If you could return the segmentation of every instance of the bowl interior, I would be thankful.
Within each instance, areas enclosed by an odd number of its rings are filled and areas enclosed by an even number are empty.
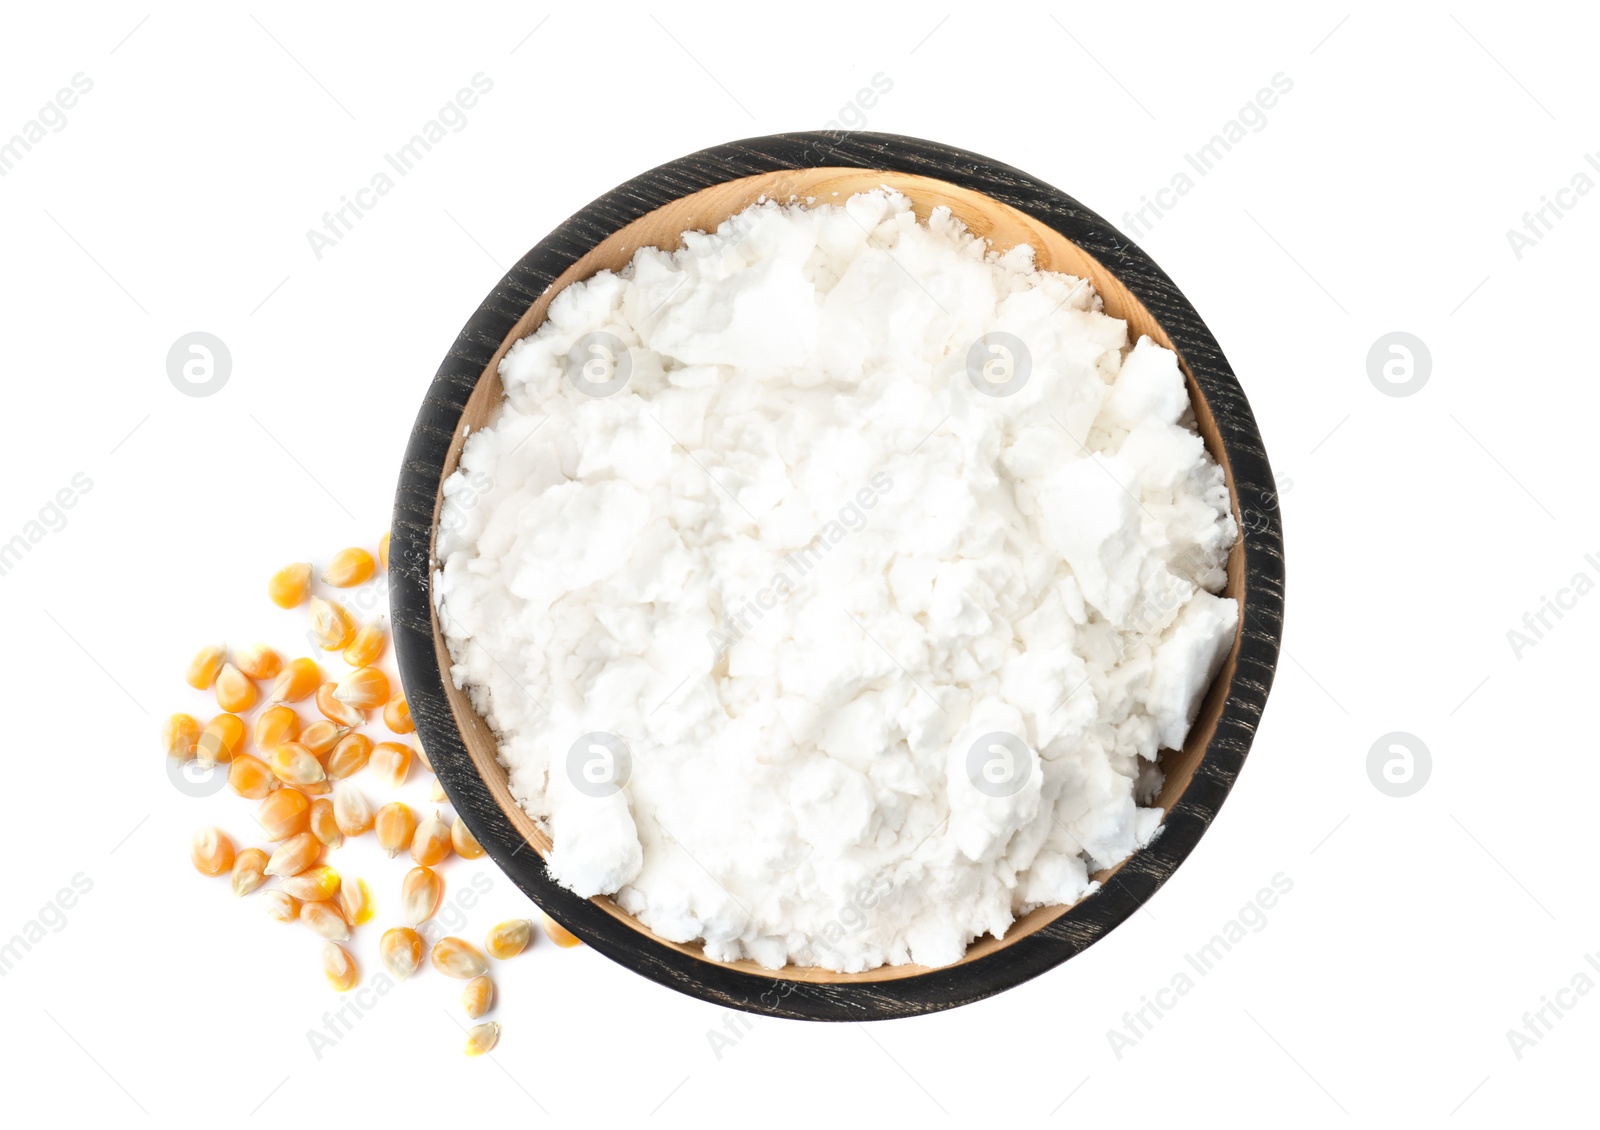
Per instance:
[[[452,442],[443,475],[454,472],[468,431],[489,425],[504,395],[497,367],[512,343],[538,329],[556,292],[603,269],[621,270],[641,245],[675,250],[684,231],[714,229],[726,218],[763,198],[807,204],[838,203],[855,193],[886,186],[906,194],[922,221],[936,207],[945,206],[971,230],[1002,251],[1024,243],[1032,245],[1039,267],[1088,279],[1102,297],[1106,312],[1128,322],[1131,341],[1143,333],[1169,349],[1175,346],[1150,311],[1094,257],[1048,226],[986,195],[925,176],[848,168],[816,168],[765,173],[720,183],[677,199],[620,228],[578,259],[533,303],[502,342],[479,379]],[[551,842],[511,796],[506,769],[497,761],[497,739],[464,693],[446,676],[443,686],[470,756],[501,810],[533,849],[545,856]],[[1166,779],[1156,804],[1169,811],[1187,788],[1213,736],[1237,665],[1239,633],[1208,693],[1182,750],[1162,750],[1159,761]],[[791,965],[775,973],[752,962],[712,962],[698,946],[671,942],[652,933],[605,896],[592,902],[655,943],[715,964],[766,977],[824,983],[881,981],[914,976],[927,970],[917,965],[888,966],[855,975]],[[1209,451],[1225,471],[1236,521],[1240,518],[1235,479],[1212,413],[1180,352],[1199,431]],[[1017,920],[1002,940],[987,934],[968,947],[963,963],[1000,950],[1061,917],[1071,906],[1042,907]],[[1244,547],[1241,539],[1229,555],[1226,594],[1242,601],[1244,593]],[[448,672],[452,663],[436,613],[432,631],[440,670]],[[1119,868],[1111,868],[1093,876],[1103,882]],[[435,535],[443,487],[433,512]]]

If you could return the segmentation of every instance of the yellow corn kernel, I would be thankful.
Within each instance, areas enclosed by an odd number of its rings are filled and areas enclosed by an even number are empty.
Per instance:
[[[330,985],[338,992],[344,992],[354,987],[358,978],[357,966],[351,956],[337,941],[325,941],[322,953],[322,965],[324,974]]]
[[[390,684],[387,675],[379,669],[371,666],[358,668],[345,675],[336,685],[334,696],[340,701],[364,712],[384,706],[390,697]]]
[[[378,552],[378,560],[380,568],[386,572],[389,567],[389,556],[391,533],[387,531],[380,537]]]
[[[415,758],[427,772],[432,773],[434,771],[425,749],[419,745],[415,751]]]
[[[268,697],[272,703],[295,703],[303,700],[314,693],[322,681],[322,671],[313,659],[302,657],[287,662],[278,676]]]
[[[460,938],[450,936],[442,939],[434,945],[430,957],[432,965],[440,972],[448,976],[463,980],[469,980],[487,973],[487,962],[478,950]]]
[[[425,922],[435,914],[442,899],[444,886],[443,881],[435,871],[425,866],[417,866],[407,873],[402,882],[401,896],[402,916],[408,925],[415,927]]]
[[[332,790],[332,782],[326,778],[319,781],[296,786],[309,797],[317,797],[328,796]]]
[[[370,756],[369,765],[374,774],[384,783],[393,788],[399,788],[404,782],[409,772],[412,750],[407,746],[390,742],[380,742],[375,745]]]
[[[348,732],[347,728],[325,719],[317,719],[303,729],[298,741],[320,760],[325,755],[329,753]]]
[[[480,1018],[492,1007],[494,996],[494,984],[488,976],[478,976],[469,981],[463,991],[462,998],[463,1007],[468,1017],[474,1019]]]
[[[547,937],[560,948],[572,948],[581,944],[581,940],[574,935],[547,914],[542,912],[542,927]]]
[[[441,781],[436,777],[432,777],[430,787],[430,800],[436,803],[448,803],[448,796],[443,787]]]
[[[341,883],[339,898],[340,907],[349,925],[353,927],[365,924],[375,915],[376,909],[370,890],[365,880],[357,878],[352,881]]]
[[[282,568],[272,575],[268,583],[268,594],[273,603],[284,609],[294,608],[304,601],[309,594],[311,581],[311,567],[309,563],[293,563]]]
[[[528,919],[513,919],[501,922],[491,929],[486,938],[486,951],[494,958],[504,960],[518,955],[529,945],[533,938],[533,922]]]
[[[326,651],[341,650],[349,644],[355,633],[354,624],[348,612],[338,603],[312,596],[310,603],[311,634],[319,647]]]
[[[266,680],[275,678],[281,671],[283,666],[283,659],[276,651],[264,644],[258,642],[243,648],[235,657],[236,666],[250,678],[256,680]]]
[[[226,652],[222,646],[207,646],[201,648],[191,660],[186,671],[186,681],[197,690],[206,690],[212,686],[226,659]]]
[[[235,851],[232,843],[225,833],[214,827],[207,827],[198,830],[193,837],[191,847],[191,862],[203,874],[214,877],[229,871],[235,861]]]
[[[395,801],[384,805],[377,811],[374,824],[379,845],[392,858],[409,847],[416,825],[415,817],[411,809],[402,802]]]
[[[265,799],[279,783],[267,765],[259,759],[249,754],[239,754],[233,758],[228,770],[228,783],[239,796],[249,799]]]
[[[398,734],[408,734],[414,732],[415,726],[412,718],[408,700],[404,693],[395,694],[384,706],[382,717],[387,728],[392,732]]]
[[[337,685],[333,683],[324,683],[316,691],[315,704],[324,717],[341,726],[348,728],[359,727],[365,723],[366,717],[363,711],[336,698]]]
[[[342,846],[344,837],[338,826],[331,799],[323,797],[312,801],[309,817],[309,831],[322,844],[332,849]]]
[[[290,707],[283,705],[272,705],[263,710],[257,717],[253,726],[253,740],[258,749],[269,751],[284,742],[298,740],[302,723],[297,713]]]
[[[323,582],[335,587],[346,588],[364,583],[374,575],[375,565],[372,555],[366,550],[358,547],[349,547],[335,554],[322,575]]]
[[[233,863],[231,873],[231,886],[234,896],[242,896],[250,893],[257,889],[265,882],[266,874],[265,870],[269,860],[267,853],[261,849],[251,847],[238,852]]]
[[[325,763],[326,772],[330,778],[349,778],[367,765],[373,746],[372,740],[364,734],[356,733],[346,733],[338,742],[328,756]]]
[[[214,764],[230,762],[244,748],[247,732],[244,722],[231,712],[214,716],[202,731],[196,745],[196,755],[201,764],[207,766]]]
[[[372,620],[361,626],[342,653],[345,663],[354,668],[368,667],[375,663],[383,654],[387,641],[387,636],[381,620]]]
[[[286,742],[270,751],[268,763],[275,777],[287,785],[301,786],[314,784],[325,779],[325,771],[315,756],[303,745],[297,742]]]
[[[280,888],[296,899],[302,901],[324,901],[336,897],[341,887],[341,877],[333,868],[324,864],[313,867],[297,875],[282,878]]]
[[[280,889],[271,889],[263,893],[266,912],[270,918],[283,922],[297,921],[300,902]]]
[[[264,799],[258,809],[256,817],[267,839],[275,842],[285,840],[308,829],[310,801],[302,791],[292,787],[284,787],[273,792]]]
[[[213,687],[218,705],[222,710],[232,713],[242,713],[254,706],[258,697],[258,690],[254,682],[232,663],[225,663],[218,674]]]
[[[423,954],[423,941],[415,931],[407,927],[396,927],[385,931],[380,940],[380,954],[384,965],[397,981],[406,979],[420,967]]]
[[[444,860],[451,852],[450,830],[437,811],[423,818],[415,830],[409,850],[413,861],[421,867],[431,868]]]
[[[475,1026],[469,1031],[464,1053],[471,1058],[486,1054],[496,1046],[501,1032],[501,1026],[494,1022],[487,1022]]]
[[[485,853],[458,814],[453,822],[451,830],[452,846],[457,855],[465,859],[474,860],[482,857]]]
[[[272,855],[265,869],[265,874],[281,877],[289,877],[300,874],[315,864],[324,846],[309,832],[301,832],[283,841]]]
[[[347,941],[350,936],[350,929],[341,910],[335,903],[326,901],[305,902],[300,908],[299,920],[320,937],[334,941]]]
[[[169,716],[161,726],[161,743],[168,757],[186,761],[195,756],[196,748],[201,732],[201,727],[197,720],[187,713],[176,713]]]
[[[334,789],[332,799],[333,811],[338,828],[346,836],[353,837],[363,835],[374,827],[375,815],[369,803],[360,790],[348,781],[342,781]]]

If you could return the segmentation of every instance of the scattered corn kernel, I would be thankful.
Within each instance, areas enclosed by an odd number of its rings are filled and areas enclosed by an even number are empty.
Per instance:
[[[338,825],[331,800],[325,797],[312,801],[309,816],[309,830],[318,841],[329,848],[337,848],[343,845],[344,836]]]
[[[235,896],[242,896],[250,893],[259,888],[265,881],[266,876],[265,869],[269,861],[267,853],[261,849],[251,847],[238,852],[233,863],[231,874],[231,888]]]
[[[441,781],[436,777],[432,777],[430,787],[430,799],[436,803],[448,803],[448,796],[444,790]]]
[[[326,651],[341,650],[350,643],[355,633],[354,623],[347,611],[336,602],[328,601],[318,597],[311,597],[310,607],[311,634],[318,646]]]
[[[482,1017],[492,1006],[494,998],[494,984],[488,976],[478,976],[469,981],[463,991],[462,998],[463,1007],[468,1017],[474,1019]]]
[[[413,862],[423,867],[433,867],[445,859],[451,852],[450,830],[436,810],[434,813],[424,817],[415,830],[410,847]]]
[[[265,874],[283,877],[295,876],[309,869],[318,860],[324,846],[309,832],[301,832],[283,841],[272,855],[265,869]]]
[[[376,911],[375,903],[371,895],[370,889],[364,879],[357,878],[351,881],[341,883],[339,898],[340,907],[348,923],[352,927],[363,925],[372,919]]]
[[[250,709],[257,702],[258,690],[254,682],[237,667],[230,663],[225,663],[218,674],[213,687],[218,705],[222,710],[232,713],[241,713]]]
[[[423,942],[417,932],[407,927],[396,927],[385,931],[380,940],[380,952],[383,963],[396,980],[405,980],[420,967],[423,954]]]
[[[342,781],[333,789],[332,802],[335,819],[339,829],[345,836],[353,837],[362,835],[374,827],[375,815],[368,801],[356,786],[347,781]]]
[[[504,960],[519,955],[533,939],[533,922],[528,919],[513,919],[504,921],[491,928],[486,938],[486,951],[494,958]]]
[[[384,706],[382,717],[387,728],[392,732],[398,734],[408,734],[414,732],[415,726],[412,718],[408,700],[404,693],[394,695]]]
[[[195,756],[196,746],[201,734],[201,727],[197,720],[187,713],[176,713],[169,716],[161,726],[161,743],[168,757],[186,761]]]
[[[356,984],[358,975],[356,965],[350,954],[336,941],[326,941],[322,953],[322,963],[324,974],[331,986],[338,992],[348,991]]]
[[[268,583],[268,594],[273,603],[281,608],[288,609],[295,607],[304,601],[309,594],[311,581],[311,567],[309,563],[293,563],[282,568],[272,575]]]
[[[277,921],[290,922],[297,920],[300,902],[281,889],[272,889],[265,892],[262,897],[264,901],[267,915]]]
[[[430,956],[432,965],[441,973],[457,979],[468,980],[487,973],[487,962],[478,950],[460,938],[450,936],[442,939],[434,945]]]
[[[309,797],[319,797],[331,795],[332,784],[330,780],[325,779],[317,782],[296,786]]]
[[[542,913],[542,925],[544,932],[554,944],[561,948],[572,948],[581,944],[581,940],[548,915]]]
[[[329,753],[348,732],[348,728],[324,718],[315,720],[304,728],[298,740],[304,746],[315,756],[319,758]]]
[[[310,750],[298,742],[286,742],[273,749],[269,755],[268,763],[275,777],[286,784],[297,786],[309,785],[324,780],[326,775],[321,764]]]
[[[281,841],[308,829],[310,801],[302,791],[292,787],[284,787],[273,792],[262,801],[256,816],[266,838],[273,841]]]
[[[365,713],[360,709],[337,698],[336,693],[337,685],[331,682],[320,685],[316,692],[315,701],[317,708],[328,720],[347,728],[353,728],[363,725],[366,720]]]
[[[375,565],[372,555],[366,550],[358,547],[350,547],[336,553],[322,575],[323,582],[335,587],[346,588],[364,583],[374,575]]]
[[[345,662],[353,668],[369,667],[382,656],[388,640],[381,620],[372,620],[361,626],[342,653]]]
[[[322,681],[322,673],[317,663],[312,658],[302,657],[287,662],[278,676],[268,697],[272,703],[291,703],[300,702],[315,692]]]
[[[433,773],[433,767],[426,753],[425,749],[420,746],[415,749],[415,758],[427,772]]]
[[[453,823],[451,831],[452,845],[457,855],[469,860],[481,858],[485,854],[484,850],[476,840],[458,814]]]
[[[207,827],[197,830],[193,837],[191,847],[191,860],[196,869],[208,876],[218,876],[230,870],[235,860],[235,852],[232,842],[225,834],[215,827]]]
[[[409,772],[412,751],[410,747],[393,742],[380,742],[375,745],[370,756],[369,765],[376,776],[384,783],[393,788],[397,788],[403,784]]]
[[[236,666],[253,680],[264,680],[273,679],[282,671],[283,659],[276,651],[264,644],[258,642],[243,648],[235,657]]]
[[[264,799],[278,784],[269,767],[259,759],[249,754],[239,754],[233,758],[228,770],[228,783],[239,796],[249,799]]]
[[[364,712],[385,706],[390,697],[390,684],[387,675],[378,668],[367,666],[349,672],[337,684],[334,693],[335,698]]]
[[[391,532],[387,531],[381,536],[379,543],[378,556],[379,565],[382,570],[387,571],[389,567],[389,555],[391,536]]]
[[[329,778],[347,778],[353,776],[367,765],[373,746],[372,740],[363,733],[346,733],[337,743],[326,759],[325,768]]]
[[[302,723],[298,715],[291,707],[284,705],[272,705],[263,710],[256,718],[253,729],[253,738],[257,749],[270,750],[283,742],[296,740],[300,734]]]
[[[201,764],[206,766],[229,762],[244,749],[247,733],[245,725],[235,714],[225,713],[213,717],[202,731],[196,745],[196,755]]]
[[[326,901],[305,902],[299,910],[299,920],[320,937],[334,941],[347,941],[350,936],[349,926],[341,910],[335,903]]]
[[[293,876],[281,879],[280,888],[299,901],[325,901],[338,895],[341,885],[341,878],[336,870],[326,865],[319,865]]]
[[[471,1058],[486,1054],[496,1046],[501,1032],[501,1026],[494,1022],[487,1022],[475,1026],[469,1031],[464,1053]]]
[[[376,813],[374,825],[379,844],[391,858],[409,847],[416,827],[415,817],[411,809],[402,802],[395,801],[384,805]]]
[[[403,879],[401,893],[402,916],[408,925],[415,927],[425,922],[435,914],[442,899],[444,884],[437,872],[426,866],[419,866],[412,869]]]
[[[201,648],[191,660],[186,671],[186,681],[197,690],[206,690],[212,686],[223,666],[226,658],[226,652],[222,646],[208,646]]]

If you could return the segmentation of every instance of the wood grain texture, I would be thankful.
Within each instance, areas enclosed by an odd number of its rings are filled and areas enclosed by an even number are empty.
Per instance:
[[[491,857],[531,898],[596,949],[658,982],[721,1005],[786,1017],[841,1020],[903,1016],[964,1004],[1020,983],[1079,953],[1133,913],[1182,862],[1214,817],[1244,762],[1271,685],[1282,627],[1284,573],[1281,534],[1271,471],[1247,401],[1214,338],[1169,278],[1110,225],[1066,195],[1012,168],[935,143],[872,133],[800,133],[751,139],[696,153],[646,173],[603,196],[558,227],[507,274],[466,325],[441,366],[418,415],[398,483],[391,548],[391,600],[397,658],[420,738],[453,803]],[[1226,470],[1237,516],[1252,511],[1229,565],[1229,591],[1244,607],[1238,638],[1184,749],[1162,754],[1168,780],[1158,803],[1170,808],[1156,842],[1100,877],[1103,889],[1069,908],[1043,908],[1020,920],[1003,940],[980,938],[961,963],[940,969],[898,966],[851,976],[791,967],[774,974],[747,962],[713,963],[698,949],[652,936],[607,899],[582,900],[553,883],[539,853],[549,844],[508,796],[504,770],[493,762],[493,735],[440,671],[448,663],[431,598],[432,544],[442,478],[455,466],[465,422],[480,427],[501,397],[494,366],[509,343],[535,328],[555,290],[604,266],[619,266],[641,242],[670,247],[684,228],[710,226],[761,194],[780,198],[857,191],[883,181],[909,194],[921,212],[942,203],[999,247],[1031,242],[1043,266],[1091,277],[1112,313],[1177,350],[1189,379],[1201,433]]]

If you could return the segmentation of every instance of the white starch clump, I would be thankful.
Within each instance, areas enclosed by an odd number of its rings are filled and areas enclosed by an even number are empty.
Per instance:
[[[1036,906],[1071,903],[1095,889],[1088,874],[1125,859],[1159,830],[1157,750],[1180,745],[1236,631],[1237,603],[1219,596],[1236,531],[1223,472],[1200,441],[1176,355],[1143,337],[1133,346],[1085,280],[1038,270],[1027,246],[997,254],[941,207],[920,224],[905,196],[884,189],[815,208],[762,201],[671,253],[642,247],[627,266],[562,290],[539,331],[515,344],[500,367],[507,398],[490,426],[471,435],[445,490],[436,591],[459,685],[495,730],[515,797],[552,837],[551,873],[580,896],[607,894],[659,936],[703,942],[710,958],[860,971],[887,964],[943,965]]]

